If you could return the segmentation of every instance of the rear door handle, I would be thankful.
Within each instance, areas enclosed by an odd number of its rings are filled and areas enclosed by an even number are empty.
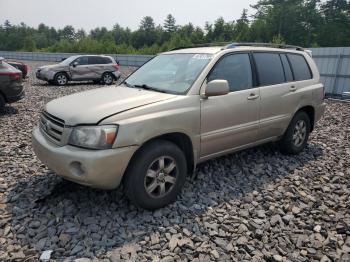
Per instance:
[[[247,97],[247,100],[254,100],[259,98],[260,96],[256,94],[252,93]]]
[[[291,92],[295,92],[297,89],[297,87],[293,86],[291,86],[290,89]]]

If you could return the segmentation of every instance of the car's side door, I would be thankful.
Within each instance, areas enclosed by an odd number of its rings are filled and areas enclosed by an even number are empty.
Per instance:
[[[88,66],[89,65],[88,58],[87,56],[81,56],[74,60],[70,65],[70,72],[72,80],[83,80],[87,78],[88,78],[89,73]]]
[[[301,98],[301,94],[298,90],[298,85],[294,80],[293,73],[287,55],[284,53],[272,52],[254,52],[253,56],[256,65],[257,77],[260,88],[261,101],[260,106],[260,116],[259,139],[267,139],[282,136],[289,123]]]
[[[89,65],[90,75],[90,79],[99,79],[103,76],[102,75],[106,70],[106,61],[103,57],[95,56],[90,56],[89,59]]]
[[[260,93],[259,88],[255,86],[254,76],[251,63],[251,57],[249,53],[236,53],[226,55],[218,61],[209,74],[207,78],[207,83],[213,80],[227,80],[231,91],[225,95],[205,98],[201,99],[201,158],[208,158],[237,149],[241,148],[257,140],[259,121],[259,111]]]

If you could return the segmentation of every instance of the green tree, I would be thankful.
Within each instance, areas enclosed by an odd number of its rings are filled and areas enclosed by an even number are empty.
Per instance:
[[[350,46],[350,3],[345,0],[329,0],[321,5],[321,11],[323,15],[322,28],[321,26],[319,36],[317,42],[322,46]]]
[[[77,40],[81,40],[85,38],[86,38],[86,33],[84,29],[81,29],[77,30],[77,31],[75,35],[75,37]]]
[[[24,45],[23,47],[25,51],[27,51],[31,52],[35,50],[36,48],[35,42],[32,36],[27,36],[24,40]]]
[[[257,4],[252,7],[256,9],[255,19],[259,19],[264,20],[268,29],[269,38],[270,42],[274,36],[281,36],[289,43],[294,44],[298,44],[302,42],[305,37],[305,30],[303,25],[303,21],[302,17],[304,0],[259,0]]]
[[[144,17],[141,21],[140,26],[140,30],[148,32],[154,31],[155,29],[155,24],[153,18],[149,16]]]
[[[248,10],[246,9],[244,9],[242,13],[241,18],[237,20],[234,30],[234,34],[236,42],[237,41],[248,41],[249,39],[249,32],[250,26],[249,28]]]
[[[177,28],[176,23],[176,19],[170,14],[168,14],[166,20],[164,22],[164,26],[165,32],[169,33],[173,33],[176,32]]]
[[[74,30],[73,26],[68,25],[66,26],[61,30],[59,30],[59,34],[61,38],[61,39],[65,40],[72,41],[75,39],[75,28]]]
[[[241,17],[235,22],[226,21],[221,17],[214,21],[214,23],[206,22],[203,29],[190,23],[183,25],[177,25],[175,18],[171,15],[167,16],[162,26],[156,24],[152,17],[146,16],[140,22],[139,28],[134,31],[116,24],[111,31],[105,27],[95,28],[88,33],[81,29],[77,30],[72,26],[68,25],[61,29],[57,30],[42,23],[36,28],[30,27],[23,23],[16,25],[7,20],[0,26],[0,50],[13,50],[62,52],[111,53],[153,54],[181,46],[214,42],[241,41],[284,43],[305,46],[350,46],[350,3],[346,0],[259,0],[253,5],[254,15],[250,19],[246,10],[243,10]]]

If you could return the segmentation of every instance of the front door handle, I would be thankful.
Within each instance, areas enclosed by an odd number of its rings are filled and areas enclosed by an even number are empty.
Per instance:
[[[247,98],[247,100],[254,100],[259,98],[260,96],[254,93],[251,93]]]
[[[295,92],[297,89],[297,87],[295,86],[291,86],[290,89],[291,92]]]

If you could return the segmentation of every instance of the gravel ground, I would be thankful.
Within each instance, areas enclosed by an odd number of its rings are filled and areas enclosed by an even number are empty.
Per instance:
[[[306,150],[298,156],[282,156],[274,145],[267,145],[223,157],[200,165],[197,169],[198,178],[194,181],[188,181],[177,203],[155,212],[140,210],[131,205],[120,190],[106,191],[91,189],[62,180],[40,163],[33,153],[31,146],[31,131],[37,122],[41,108],[51,99],[72,93],[99,87],[91,84],[75,84],[65,87],[50,86],[34,78],[33,69],[43,63],[29,62],[31,73],[25,83],[26,99],[5,108],[0,114],[0,261],[37,261],[44,250],[54,250],[51,256],[54,261],[86,261],[93,260],[118,261],[122,260],[137,261],[315,261],[350,261],[350,103],[329,102],[325,116],[317,125]],[[133,69],[122,68],[124,76]]]

